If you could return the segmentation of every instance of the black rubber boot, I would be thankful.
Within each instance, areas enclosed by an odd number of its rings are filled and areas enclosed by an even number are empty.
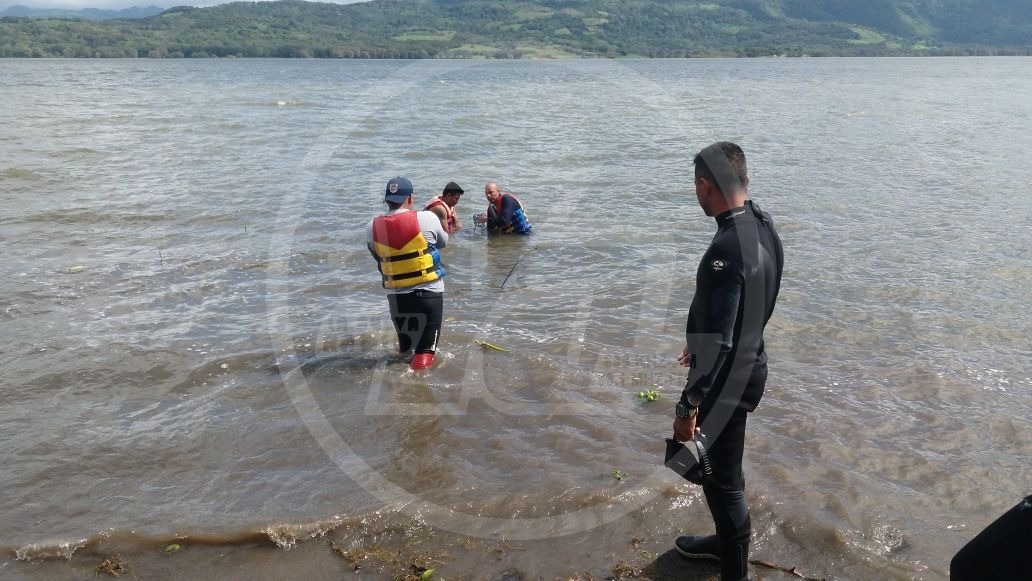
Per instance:
[[[720,562],[720,544],[716,535],[704,536],[694,536],[690,535],[678,537],[675,541],[675,548],[683,557],[694,559],[708,559]]]
[[[721,581],[738,581],[748,578],[748,558],[751,535],[751,521],[745,499],[744,490],[730,490],[722,488],[711,479],[704,484],[704,490],[708,506],[713,517],[716,528],[721,566]]]

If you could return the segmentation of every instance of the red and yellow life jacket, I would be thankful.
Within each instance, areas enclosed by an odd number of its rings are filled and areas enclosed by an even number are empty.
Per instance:
[[[376,256],[383,281],[383,287],[390,289],[409,287],[438,280],[446,274],[440,262],[439,252],[435,245],[429,244],[422,232],[416,211],[407,211],[378,217],[373,220],[373,251]]]
[[[427,203],[423,210],[429,211],[434,207],[439,205],[444,207],[447,218],[446,229],[450,232],[454,229],[456,225],[454,209],[446,203],[438,196]]]

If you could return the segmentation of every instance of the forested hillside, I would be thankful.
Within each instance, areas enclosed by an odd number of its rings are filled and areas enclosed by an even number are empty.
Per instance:
[[[21,5],[13,5],[0,12],[0,17],[10,16],[15,17],[48,18],[70,18],[86,20],[100,20],[142,18],[161,13],[163,9],[153,5],[142,7],[135,6],[131,8],[117,10],[88,8],[75,10],[69,9],[45,8],[31,8]]]
[[[579,57],[830,56],[990,54],[1032,54],[1032,0],[710,0],[540,0],[379,0],[347,5],[283,0],[275,2],[238,2],[207,8],[177,7],[148,18],[92,22],[73,19],[0,18],[0,57],[153,57],[488,58]]]

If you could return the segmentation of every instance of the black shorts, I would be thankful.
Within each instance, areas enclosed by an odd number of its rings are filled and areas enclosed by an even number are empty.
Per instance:
[[[443,318],[443,293],[421,290],[411,292],[399,294],[389,294],[388,298],[392,321],[397,332],[400,352],[407,352],[415,346],[415,353],[435,353]]]

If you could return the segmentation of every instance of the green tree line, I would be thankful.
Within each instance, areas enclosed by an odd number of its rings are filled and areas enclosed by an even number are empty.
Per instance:
[[[903,55],[1032,54],[1032,2],[1025,0],[867,0],[863,3],[843,0],[569,0],[498,2],[494,0],[380,0],[348,5],[284,0],[272,2],[237,2],[206,8],[176,7],[146,18],[96,21],[62,18],[0,17],[0,57],[107,57],[130,58],[224,57],[349,58],[697,57],[706,56],[872,56]]]

